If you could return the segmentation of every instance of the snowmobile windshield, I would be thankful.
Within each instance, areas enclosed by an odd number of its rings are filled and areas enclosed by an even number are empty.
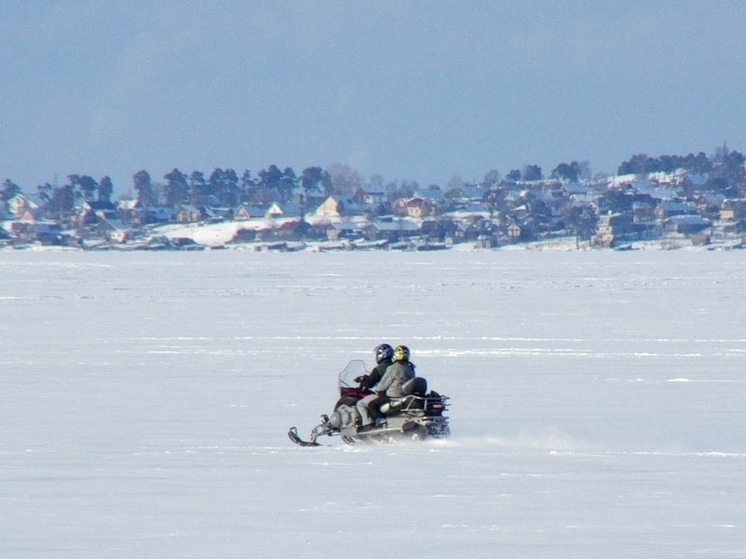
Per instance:
[[[340,389],[341,388],[349,388],[356,387],[358,383],[353,380],[358,377],[369,373],[365,366],[364,362],[361,360],[352,360],[347,365],[339,374],[338,379]]]

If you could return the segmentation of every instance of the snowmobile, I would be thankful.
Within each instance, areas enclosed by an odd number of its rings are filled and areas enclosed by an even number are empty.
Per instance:
[[[288,432],[288,436],[293,443],[303,446],[321,446],[317,439],[322,436],[340,436],[342,441],[348,444],[354,444],[360,442],[388,442],[402,439],[417,440],[428,438],[444,438],[450,436],[450,429],[448,417],[444,415],[449,406],[449,397],[441,395],[434,391],[428,392],[427,381],[424,377],[416,377],[404,384],[405,397],[397,398],[385,398],[379,410],[381,417],[372,425],[359,427],[361,417],[356,405],[358,401],[375,392],[364,386],[361,381],[368,373],[362,360],[352,360],[338,375],[339,398],[336,403],[331,417],[325,414],[321,416],[321,423],[312,429],[308,440],[301,439],[296,427],[291,427]]]

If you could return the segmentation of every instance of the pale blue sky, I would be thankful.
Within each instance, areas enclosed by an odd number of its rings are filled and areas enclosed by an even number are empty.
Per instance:
[[[0,180],[10,178],[30,192],[41,182],[65,181],[67,174],[111,175],[118,193],[131,190],[132,174],[145,168],[156,181],[176,166],[185,173],[218,167],[257,171],[274,164],[300,171],[310,165],[350,164],[363,174],[445,185],[454,173],[469,181],[494,168],[502,173],[536,163],[548,174],[558,163],[587,159],[594,172],[612,172],[634,153],[663,154],[710,153],[725,141],[735,150],[746,151],[746,1],[456,1],[317,1],[274,2],[102,0],[34,1],[0,0]]]

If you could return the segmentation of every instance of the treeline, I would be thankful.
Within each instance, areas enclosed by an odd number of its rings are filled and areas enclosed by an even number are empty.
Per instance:
[[[695,155],[691,153],[685,156],[675,155],[663,155],[656,157],[652,157],[645,154],[638,154],[631,157],[628,161],[624,161],[618,168],[618,175],[637,174],[641,175],[660,172],[671,173],[679,169],[698,174],[709,174],[715,172],[721,176],[737,178],[742,172],[746,157],[738,151],[731,151],[725,144],[717,149],[712,157],[708,157],[703,151]]]
[[[197,170],[187,174],[175,168],[155,181],[145,169],[133,174],[132,195],[145,207],[161,206],[178,207],[190,204],[204,204],[206,200],[227,207],[234,207],[241,203],[264,205],[274,201],[283,202],[293,199],[303,204],[306,198],[323,198],[330,195],[353,196],[361,186],[371,191],[385,193],[390,201],[410,197],[422,187],[414,181],[385,181],[381,175],[373,175],[367,181],[353,168],[347,165],[333,165],[326,169],[316,166],[306,167],[299,175],[290,167],[281,169],[275,164],[254,174],[247,169],[239,175],[233,168],[215,168],[209,175]],[[698,174],[707,174],[709,178],[707,189],[732,194],[746,188],[745,156],[737,151],[730,151],[725,144],[710,157],[701,151],[697,154],[649,156],[645,154],[636,154],[619,166],[618,175],[645,175],[658,172],[671,173],[679,169]],[[110,202],[114,192],[114,186],[109,176],[96,180],[91,176],[74,174],[68,176],[67,183],[60,186],[47,183],[37,186],[38,193],[45,201],[51,214],[61,215],[71,212],[79,200]],[[534,164],[511,170],[502,177],[494,168],[486,172],[480,184],[486,187],[523,181],[538,181],[546,179],[540,166]],[[561,163],[552,170],[548,178],[573,182],[592,178],[588,162],[573,161],[568,163]],[[7,178],[0,187],[0,201],[5,202],[23,190]],[[444,189],[446,196],[458,194],[465,185],[463,180],[454,175]],[[301,194],[296,194],[299,186]]]
[[[134,194],[125,195],[125,198],[134,197],[145,207],[165,206],[178,208],[190,204],[204,204],[210,199],[209,205],[219,204],[228,207],[234,207],[240,203],[246,203],[262,205],[270,201],[285,201],[291,198],[293,190],[299,185],[309,192],[318,192],[319,197],[332,192],[331,174],[319,167],[308,167],[298,177],[291,167],[281,170],[274,164],[267,169],[260,171],[255,178],[248,169],[239,176],[233,169],[215,168],[209,176],[200,171],[194,171],[188,175],[175,168],[163,176],[161,180],[154,180],[146,170],[137,171],[133,177]],[[111,202],[115,187],[108,175],[96,181],[91,175],[68,175],[66,184],[57,187],[47,183],[37,186],[37,192],[46,204],[46,208],[51,215],[69,215],[78,201]],[[0,202],[6,202],[15,195],[21,193],[22,189],[10,179],[6,179],[0,188]]]
[[[198,169],[188,174],[176,168],[163,175],[161,179],[153,178],[147,170],[141,170],[133,175],[132,191],[122,198],[135,198],[145,207],[165,206],[170,207],[179,207],[190,204],[199,205],[216,205],[234,207],[241,203],[260,205],[297,199],[296,190],[301,187],[300,197],[321,198],[331,195],[352,196],[362,186],[386,193],[392,198],[411,196],[419,187],[418,183],[411,181],[397,181],[385,182],[380,175],[374,175],[367,181],[352,167],[345,165],[333,165],[326,169],[316,166],[306,167],[299,175],[290,167],[282,169],[273,164],[253,175],[251,171],[245,170],[240,175],[232,168],[216,168],[208,175]],[[48,183],[37,186],[37,192],[46,203],[48,211],[55,215],[64,215],[71,211],[78,200],[105,202],[111,202],[115,188],[107,175],[98,181],[91,176],[74,174],[67,177],[67,183],[56,187]],[[25,191],[10,179],[6,179],[0,187],[0,202],[6,202],[15,195]]]

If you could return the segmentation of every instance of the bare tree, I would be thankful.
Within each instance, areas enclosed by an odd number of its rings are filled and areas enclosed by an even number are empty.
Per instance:
[[[343,196],[353,196],[358,189],[362,187],[363,183],[363,177],[357,170],[350,166],[345,164],[333,164],[327,170],[330,175],[334,192]]]

